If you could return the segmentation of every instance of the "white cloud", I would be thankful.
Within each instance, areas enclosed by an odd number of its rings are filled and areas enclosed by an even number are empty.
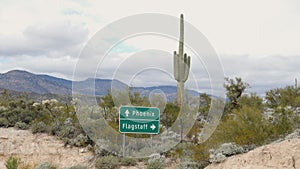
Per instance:
[[[247,1],[232,0],[224,1],[197,1],[189,2],[168,0],[164,1],[142,1],[138,0],[124,1],[61,0],[47,1],[30,0],[26,1],[14,1],[2,0],[0,8],[0,72],[18,68],[38,73],[47,73],[64,77],[71,78],[76,62],[75,57],[79,55],[80,49],[99,29],[123,17],[141,13],[162,13],[178,17],[180,13],[185,13],[185,20],[192,24],[204,34],[212,44],[222,60],[226,76],[240,76],[253,86],[251,91],[262,92],[271,87],[275,87],[293,83],[293,78],[299,78],[299,73],[300,39],[300,14],[299,10],[300,4],[297,0],[286,1],[282,0],[271,0],[261,1],[257,0]],[[171,53],[178,48],[177,42],[161,39],[149,38],[145,36],[123,42],[115,52],[121,52],[120,56],[113,56],[107,60],[101,75],[108,77],[112,70],[127,56],[137,51],[145,49],[160,49]],[[209,89],[207,73],[201,68],[196,70],[197,78],[205,88]],[[170,64],[168,59],[161,59],[161,63]],[[81,76],[88,75],[89,68],[86,64],[86,72]],[[198,66],[194,63],[193,67]]]
[[[22,35],[16,35],[0,36],[0,55],[5,56],[32,55],[30,56],[42,55],[46,55],[60,57],[60,56],[69,55],[76,56],[82,46],[83,42],[87,41],[88,31],[84,25],[72,25],[68,22],[62,22],[60,23],[54,23],[47,25],[29,26],[23,31]]]

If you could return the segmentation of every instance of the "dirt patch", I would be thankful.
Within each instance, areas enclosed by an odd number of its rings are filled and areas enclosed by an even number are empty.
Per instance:
[[[84,149],[73,147],[65,147],[63,142],[55,137],[44,134],[33,134],[29,131],[25,130],[17,130],[13,128],[0,128],[0,168],[5,168],[4,164],[7,158],[12,155],[19,157],[25,162],[31,164],[37,164],[41,162],[49,162],[59,167],[57,168],[68,167],[79,164],[82,165],[91,166],[93,156],[92,152],[87,151]]]

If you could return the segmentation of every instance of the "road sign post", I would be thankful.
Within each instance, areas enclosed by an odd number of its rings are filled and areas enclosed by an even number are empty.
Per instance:
[[[160,111],[158,108],[150,107],[129,106],[121,106],[119,110],[119,130],[121,133],[125,133],[146,134],[158,134],[159,132]]]

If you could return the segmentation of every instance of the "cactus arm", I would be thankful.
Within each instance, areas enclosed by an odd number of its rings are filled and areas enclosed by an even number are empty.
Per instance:
[[[188,78],[190,66],[190,56],[189,56],[185,58],[185,62],[184,63],[185,67],[184,72],[183,82],[185,82]]]
[[[174,63],[174,68],[173,66],[174,70],[174,77],[176,81],[179,81],[179,75],[178,70],[179,62],[179,58],[177,54],[176,55],[176,51],[174,51],[174,57],[173,55],[174,59],[173,57]]]
[[[184,57],[184,61],[183,59],[184,63],[187,63],[187,54],[185,52]]]

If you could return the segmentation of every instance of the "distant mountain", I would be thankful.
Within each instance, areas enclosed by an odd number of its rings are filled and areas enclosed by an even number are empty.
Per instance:
[[[49,95],[47,96],[56,95],[71,95],[72,91],[72,81],[68,80],[47,75],[43,75],[35,74],[25,71],[19,70],[13,70],[6,73],[0,74],[0,89],[7,89],[13,91],[31,93],[31,95]],[[84,94],[95,95],[99,96],[106,95],[111,88],[112,84],[117,87],[122,88],[127,87],[125,84],[117,80],[103,79],[97,79],[89,78],[82,81],[75,81],[74,83],[77,91]],[[157,89],[163,91],[169,101],[176,99],[176,94],[177,90],[176,86],[156,86],[154,87],[132,87],[130,92],[139,92],[143,96],[149,96],[150,92]],[[199,93],[195,91],[189,90],[189,94],[194,95],[199,95]],[[91,84],[95,84],[95,89],[92,89]]]
[[[47,75],[40,75],[31,73],[26,71],[18,70],[13,70],[6,73],[0,74],[0,88],[5,89],[13,90],[14,91],[31,93],[44,94],[71,95],[72,91],[72,81],[68,80]],[[88,88],[90,83],[95,82],[96,89],[96,95],[105,95],[110,88],[112,80],[102,79],[94,79],[90,78],[83,81],[76,81],[76,86],[79,87],[82,93],[86,93],[91,90]]]
[[[75,85],[73,86],[77,92],[88,95],[94,95],[99,96],[106,95],[108,91],[112,90],[111,89],[112,83],[114,83],[114,85],[120,88],[128,87],[127,86],[127,85],[117,80],[103,79],[99,79],[89,78],[83,81],[75,81],[74,83]],[[92,87],[95,86],[94,88]]]
[[[72,83],[71,81],[46,75],[39,75],[33,74],[29,72],[18,70],[14,70],[3,74],[0,74],[0,88],[12,90],[22,92],[26,92],[30,93],[31,92],[41,94],[49,94],[47,93],[66,95],[71,93],[71,89]]]
[[[165,95],[168,102],[171,102],[175,100],[177,96],[177,87],[173,86],[156,86],[152,87],[135,87],[131,89],[131,93],[137,92],[140,93],[141,96],[147,96],[145,97],[149,96],[149,94],[153,91],[162,91]]]

